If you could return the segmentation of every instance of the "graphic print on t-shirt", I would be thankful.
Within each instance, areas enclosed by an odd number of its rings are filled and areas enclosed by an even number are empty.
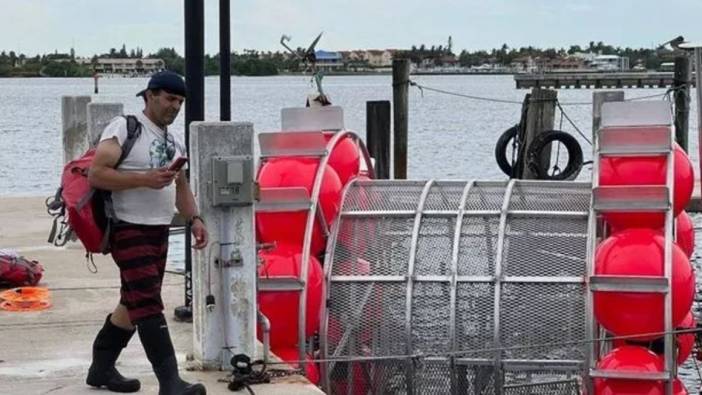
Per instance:
[[[151,169],[163,167],[174,157],[176,148],[172,135],[168,134],[166,139],[166,143],[159,139],[154,139],[150,145],[149,149],[150,165]]]

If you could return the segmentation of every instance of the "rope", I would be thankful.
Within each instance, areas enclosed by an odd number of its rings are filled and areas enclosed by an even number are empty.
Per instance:
[[[565,118],[573,127],[578,133],[588,144],[592,145],[592,143],[590,140],[577,126],[565,112],[560,102],[556,100],[556,104],[561,112],[562,116],[566,117]]]
[[[419,84],[411,80],[408,80],[407,83],[411,86],[417,87],[420,91],[423,98],[423,91],[425,90],[453,96],[461,97],[469,99],[485,101],[490,102],[505,103],[510,104],[517,104],[521,105],[523,103],[520,101],[516,101],[501,99],[492,98],[477,96],[463,94],[425,86]]]

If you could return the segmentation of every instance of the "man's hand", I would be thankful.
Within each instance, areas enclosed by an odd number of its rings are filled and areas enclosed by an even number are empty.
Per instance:
[[[160,189],[165,187],[171,184],[174,180],[178,172],[168,170],[165,166],[161,168],[155,169],[147,171],[143,176],[144,182],[144,186],[154,189]]]
[[[192,248],[197,249],[202,249],[207,246],[209,237],[207,230],[203,222],[199,219],[195,219],[191,226],[191,232],[194,238],[194,244],[192,244]]]

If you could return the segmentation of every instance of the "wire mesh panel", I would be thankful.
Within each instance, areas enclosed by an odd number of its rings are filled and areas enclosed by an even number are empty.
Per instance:
[[[428,394],[569,394],[581,372],[585,349],[585,307],[584,280],[586,273],[587,226],[591,185],[569,182],[393,181],[354,181],[345,192],[340,216],[333,227],[325,262],[327,299],[323,310],[322,347],[323,358],[331,360],[322,366],[325,389],[332,394],[382,394],[405,393]],[[530,363],[560,365],[557,373],[504,368],[505,364],[518,363],[533,369]]]

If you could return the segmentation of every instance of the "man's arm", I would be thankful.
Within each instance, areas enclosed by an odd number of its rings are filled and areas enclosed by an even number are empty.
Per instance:
[[[199,214],[195,200],[186,177],[184,171],[180,171],[176,178],[176,207],[181,215],[189,221]],[[200,219],[194,219],[191,224],[191,231],[195,239],[195,243],[193,244],[193,248],[200,249],[205,247],[208,242],[208,233],[203,221]]]
[[[107,190],[116,191],[140,187],[148,187],[156,189],[162,188],[170,184],[175,176],[175,172],[169,171],[165,168],[152,170],[145,172],[121,172],[113,168],[122,154],[121,147],[116,138],[111,138],[100,142],[97,148],[95,156],[89,172],[88,179],[91,186],[97,188]]]

